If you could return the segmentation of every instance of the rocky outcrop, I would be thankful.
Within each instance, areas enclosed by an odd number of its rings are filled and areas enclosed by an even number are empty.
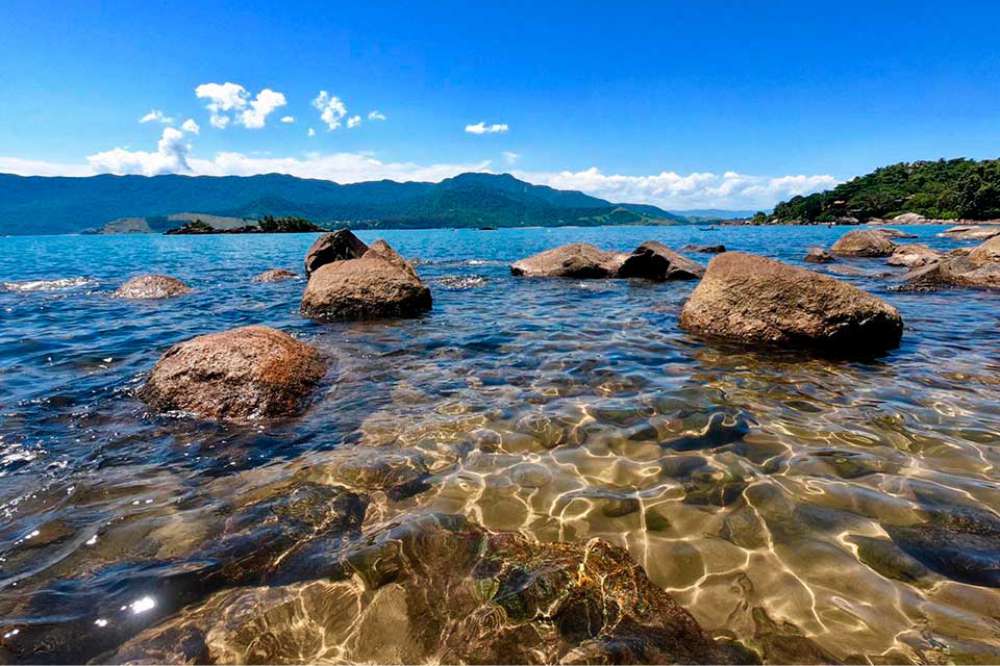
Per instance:
[[[153,274],[138,276],[130,279],[123,284],[113,293],[113,297],[125,299],[161,299],[184,295],[191,291],[190,287],[178,279],[164,275]]]
[[[877,231],[867,230],[856,230],[848,233],[835,242],[831,249],[831,253],[835,255],[859,257],[885,257],[891,255],[895,246],[885,235]]]
[[[804,262],[822,264],[834,262],[835,258],[824,249],[820,247],[811,247],[808,251],[804,258]]]
[[[889,228],[881,228],[874,230],[880,233],[891,239],[910,239],[919,237],[915,234],[908,233],[897,229]]]
[[[670,595],[652,583],[624,549],[598,539],[579,544],[535,542],[516,532],[492,534],[458,516],[432,514],[389,525],[349,550],[340,569],[325,565],[309,583],[226,590],[128,641],[107,661],[137,663],[317,663],[331,658],[348,663],[488,663],[505,664],[604,663],[759,663],[758,656],[735,642],[712,639]],[[336,551],[316,549],[315,560],[334,561]]]
[[[971,225],[956,225],[938,234],[939,237],[948,238],[955,240],[986,240],[1000,235],[1000,225],[987,226]]]
[[[325,364],[315,349],[280,331],[262,326],[251,326],[197,337],[172,347],[159,360],[139,394],[151,407],[162,411],[179,410],[210,418],[237,420],[294,415],[301,410],[307,397],[325,373]]]
[[[686,245],[681,249],[685,251],[709,254],[719,254],[727,251],[725,245],[719,244],[715,245]]]
[[[624,261],[620,267],[617,276],[623,278],[643,278],[658,281],[699,279],[704,273],[704,267],[656,241],[646,241],[635,249]]]
[[[253,278],[253,282],[260,283],[274,283],[297,278],[296,274],[290,271],[283,269],[270,269],[259,274]]]
[[[896,266],[918,267],[939,259],[941,255],[924,244],[904,244],[896,247],[892,255],[887,260],[887,264]]]
[[[322,266],[333,262],[361,258],[369,248],[348,229],[341,229],[324,235],[314,242],[307,252],[304,264],[307,277]]]
[[[306,316],[320,321],[355,320],[391,317],[413,317],[430,310],[432,303],[430,290],[423,284],[412,265],[401,257],[385,241],[377,241],[359,257],[332,261],[321,265],[310,277],[301,302],[301,312]]]
[[[897,346],[902,333],[903,323],[897,310],[880,299],[840,280],[759,256],[730,251],[712,260],[703,278],[683,308],[680,320],[681,327],[693,333],[746,344],[813,349],[832,353],[853,355],[874,353]]]
[[[922,291],[951,286],[1000,289],[1000,236],[995,236],[965,254],[950,254],[913,270],[903,278],[902,290]]]
[[[596,279],[616,277],[619,269],[627,255],[604,251],[591,244],[585,243],[573,243],[542,252],[511,264],[511,275],[530,277],[559,277],[581,279]]]
[[[926,224],[927,220],[924,216],[916,213],[909,212],[898,215],[892,218],[892,223],[902,225],[922,224]]]

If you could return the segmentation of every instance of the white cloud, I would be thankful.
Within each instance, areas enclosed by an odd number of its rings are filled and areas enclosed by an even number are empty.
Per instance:
[[[150,176],[171,173],[186,173],[192,171],[188,161],[190,146],[184,142],[184,132],[172,127],[165,127],[158,143],[156,152],[134,151],[118,148],[88,156],[88,161],[93,172],[98,173],[110,173],[119,175],[138,174]]]
[[[5,156],[0,156],[0,173],[27,176],[61,176],[80,177],[94,175],[94,170],[86,164],[78,163],[77,164],[49,162],[42,160],[34,160]]]
[[[267,88],[261,90],[255,98],[251,98],[251,93],[242,85],[230,82],[222,83],[207,83],[198,85],[195,89],[196,98],[208,100],[206,107],[210,113],[210,122],[215,128],[224,129],[233,121],[250,129],[258,129],[265,126],[267,117],[278,108],[285,106],[287,102],[284,94]]]
[[[778,177],[751,176],[730,171],[720,175],[709,172],[694,172],[686,175],[665,171],[655,175],[642,176],[608,175],[593,167],[584,171],[540,172],[514,172],[518,178],[560,189],[573,189],[618,202],[649,203],[671,210],[698,208],[762,209],[793,196],[831,188],[841,181],[829,175],[793,175]]]
[[[307,136],[312,137],[314,137],[316,134],[315,129],[311,128],[309,128],[307,132]]]
[[[327,125],[329,131],[337,129],[341,124],[341,120],[346,116],[347,112],[346,106],[338,97],[329,95],[327,91],[321,90],[315,99],[312,100],[312,105],[321,112],[320,116],[322,121]]]
[[[290,115],[286,115],[286,116],[281,117],[280,122],[286,124],[291,124],[295,122],[295,118],[294,117]]]
[[[228,126],[231,118],[223,113],[245,108],[250,96],[249,92],[241,85],[231,82],[221,83],[207,83],[198,85],[195,89],[196,98],[206,99],[210,102],[205,106],[210,112],[210,121],[213,126],[222,129]]]
[[[509,165],[515,164],[520,157],[520,154],[510,151],[503,151],[502,154],[504,161]]]
[[[183,122],[180,128],[184,131],[193,134],[200,134],[200,127],[194,119],[190,118]]]
[[[160,109],[153,109],[140,118],[138,122],[143,124],[151,122],[157,122],[168,125],[173,123],[174,119],[165,115]]]
[[[378,110],[372,110],[367,116],[369,120],[374,121],[384,121],[387,119],[386,115]]]
[[[264,127],[268,115],[278,108],[286,105],[286,98],[282,93],[266,88],[259,92],[254,100],[250,102],[250,108],[243,111],[240,115],[240,121],[246,128],[253,129],[258,129]]]
[[[349,118],[347,122],[347,128],[353,128],[357,127],[361,124],[362,120],[360,115],[354,115]]]
[[[495,123],[490,125],[486,125],[485,122],[478,122],[480,123],[467,125],[465,127],[465,132],[478,135],[500,133],[506,133],[510,127],[504,123]]]

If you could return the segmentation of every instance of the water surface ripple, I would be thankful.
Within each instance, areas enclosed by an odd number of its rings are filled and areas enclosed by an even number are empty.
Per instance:
[[[711,633],[741,638],[771,661],[844,660],[859,662],[1000,662],[1000,341],[998,295],[964,290],[912,295],[890,289],[900,272],[877,260],[851,260],[820,268],[882,296],[901,310],[907,325],[901,347],[878,359],[856,363],[706,344],[679,331],[676,318],[693,284],[519,279],[509,276],[508,262],[564,242],[585,241],[624,251],[651,237],[670,245],[717,243],[799,264],[808,246],[832,244],[843,228],[680,228],[364,231],[366,242],[381,236],[417,264],[435,299],[432,313],[415,320],[322,325],[303,320],[297,312],[303,281],[256,285],[250,278],[268,267],[300,268],[312,235],[69,237],[3,238],[0,258],[0,658],[17,661],[79,661],[111,654],[127,641],[179,640],[156,626],[197,626],[220,657],[231,660],[387,661],[422,657],[414,651],[378,652],[363,615],[350,615],[365,596],[358,579],[324,583],[318,553],[340,550],[381,524],[455,513],[491,531],[518,532],[534,540],[585,542],[597,536],[622,546]],[[306,414],[299,418],[237,427],[148,412],[132,393],[166,347],[195,335],[255,323],[276,326],[316,345],[332,360],[327,380]],[[125,302],[108,297],[125,278],[145,271],[177,275],[196,291],[164,302]],[[294,555],[256,565],[259,543],[283,541]],[[910,227],[924,243],[950,250],[935,227]],[[315,540],[317,522],[338,524],[337,540]],[[245,632],[270,636],[267,647]]]

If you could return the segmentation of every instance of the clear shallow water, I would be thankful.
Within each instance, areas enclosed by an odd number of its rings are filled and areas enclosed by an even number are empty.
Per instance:
[[[1000,312],[998,295],[967,290],[911,295],[890,290],[901,271],[872,258],[819,267],[883,297],[900,309],[907,325],[901,347],[870,363],[837,361],[708,345],[678,330],[676,317],[694,284],[515,280],[507,263],[565,242],[586,241],[623,252],[652,237],[671,246],[716,243],[797,263],[810,245],[831,245],[843,228],[619,228],[362,232],[366,242],[381,236],[417,265],[434,296],[434,311],[418,320],[319,325],[297,315],[303,281],[254,285],[250,277],[272,266],[298,270],[312,235],[180,237],[37,237],[0,239],[0,657],[13,661],[79,661],[107,651],[155,622],[190,621],[209,631],[220,653],[245,659],[252,653],[224,615],[229,592],[198,587],[205,555],[225,534],[252,542],[274,538],[267,526],[242,517],[253,503],[335,483],[365,498],[359,535],[391,521],[437,512],[459,514],[492,531],[517,531],[541,541],[586,541],[597,536],[622,546],[706,628],[755,644],[770,662],[790,659],[779,645],[809,645],[793,656],[858,661],[999,661],[1000,653],[997,510],[1000,506]],[[240,427],[151,414],[131,395],[164,349],[194,335],[254,323],[276,326],[315,344],[332,359],[328,380],[307,413],[296,419]],[[386,659],[355,633],[334,631],[299,604],[298,611],[256,618],[258,630],[299,645],[304,620],[326,627],[328,644],[296,656],[308,660]],[[147,271],[177,275],[197,290],[189,296],[152,303],[117,302],[108,296],[126,277]],[[235,585],[258,600],[270,594],[306,595],[302,573],[272,583],[255,574],[251,557]],[[935,238],[938,227],[910,227],[918,241],[949,250],[956,242]],[[972,534],[967,564],[948,549]],[[95,615],[96,598],[128,601]],[[60,630],[94,644],[66,648]],[[332,586],[330,598],[356,593]]]

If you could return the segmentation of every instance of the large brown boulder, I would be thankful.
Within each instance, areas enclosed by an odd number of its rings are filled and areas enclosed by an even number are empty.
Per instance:
[[[867,257],[885,257],[891,255],[895,247],[886,235],[879,232],[870,230],[856,230],[848,233],[835,242],[831,249],[832,254],[844,256]]]
[[[812,349],[836,353],[862,354],[880,351],[898,345],[902,331],[902,320],[897,310],[880,299],[839,280],[763,257],[737,252],[720,254],[711,261],[703,278],[683,308],[680,320],[681,327],[691,332],[741,343]]]
[[[322,266],[332,262],[359,258],[363,256],[368,249],[364,242],[359,239],[348,229],[342,229],[323,235],[315,241],[308,251],[305,258],[305,270],[307,277]]]
[[[178,296],[189,293],[191,289],[183,282],[175,278],[164,275],[153,274],[138,276],[130,279],[124,283],[113,293],[113,297],[125,299],[163,299]]]
[[[250,326],[197,337],[172,347],[162,356],[138,395],[151,406],[161,411],[180,410],[211,418],[238,420],[292,415],[300,411],[308,395],[325,374],[325,364],[316,350],[283,332],[263,326]]]
[[[904,244],[896,247],[893,253],[886,261],[890,265],[911,267],[918,267],[939,259],[941,255],[924,244]]]
[[[950,228],[938,234],[939,237],[949,238],[955,240],[987,240],[996,236],[1000,235],[1000,225],[979,226],[977,225],[959,225]]]
[[[676,280],[699,279],[704,273],[703,266],[673,251],[661,243],[654,241],[646,241],[635,249],[622,263],[617,273],[617,277],[626,278],[643,278],[660,281],[669,280]]]
[[[378,241],[359,258],[335,261],[322,266],[311,275],[301,301],[301,311],[305,316],[321,321],[352,320],[416,316],[431,309],[432,301],[430,291],[422,282],[413,267],[383,241]]]
[[[1000,289],[1000,236],[995,236],[973,249],[965,255],[951,254],[913,270],[904,277],[903,290],[926,290],[948,286],[970,287]]]
[[[573,243],[542,252],[511,264],[511,273],[516,276],[535,277],[558,277],[582,279],[598,279],[615,277],[626,255],[604,251],[589,243]]]

